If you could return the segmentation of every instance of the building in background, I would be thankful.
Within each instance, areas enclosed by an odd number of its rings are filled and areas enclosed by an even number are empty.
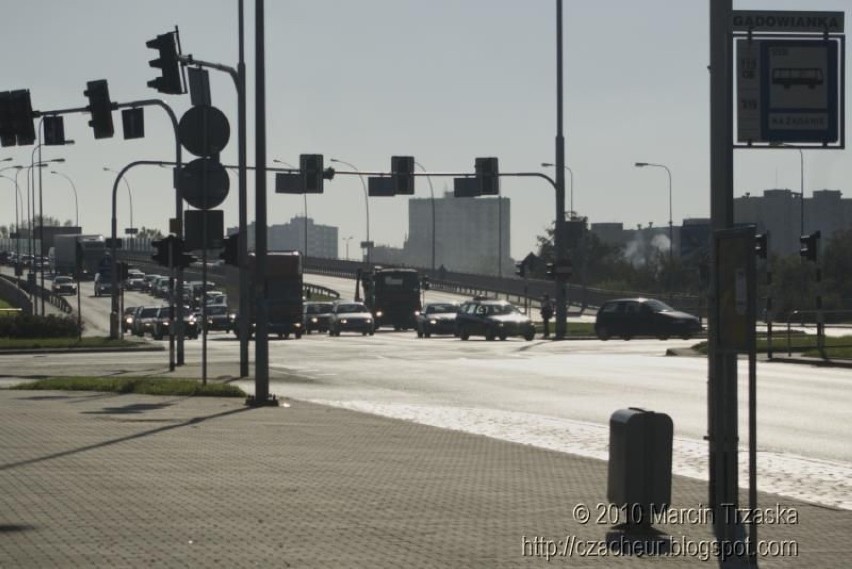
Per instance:
[[[281,251],[292,250],[305,252],[305,223],[307,223],[307,257],[338,258],[338,248],[339,244],[338,235],[339,231],[338,227],[315,224],[313,218],[297,217],[292,218],[288,223],[268,226],[267,237],[268,249]],[[249,249],[253,250],[255,246],[255,223],[251,222],[247,227]],[[225,232],[229,235],[237,232],[239,228],[231,227]]]
[[[852,227],[852,199],[844,199],[840,190],[815,190],[812,197],[802,200],[800,194],[787,189],[768,189],[760,197],[747,194],[734,200],[734,219],[737,224],[756,224],[758,232],[769,231],[769,253],[780,255],[791,255],[798,254],[800,246],[799,238],[801,234],[808,234],[818,230],[822,232],[822,242],[828,241],[835,233]]]
[[[455,198],[452,192],[448,192],[434,200],[435,222],[435,268],[443,267],[451,271],[498,275],[498,266],[504,276],[514,275],[514,263],[510,254],[510,234],[511,206],[509,198],[499,197]],[[412,198],[408,200],[409,214],[409,233],[404,246],[405,257],[409,265],[430,268],[432,264],[432,198]]]

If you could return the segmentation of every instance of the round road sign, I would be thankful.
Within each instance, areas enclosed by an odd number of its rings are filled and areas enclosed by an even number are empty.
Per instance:
[[[202,157],[210,157],[219,154],[229,141],[230,133],[229,123],[224,113],[217,108],[205,105],[191,107],[182,117],[179,122],[178,133],[181,144],[192,154]]]
[[[180,172],[178,182],[184,200],[195,208],[205,210],[217,207],[225,200],[229,191],[230,180],[225,168],[218,161],[207,158],[198,158],[183,167]]]

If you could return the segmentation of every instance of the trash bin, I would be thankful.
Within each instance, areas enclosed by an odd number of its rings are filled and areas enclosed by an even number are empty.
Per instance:
[[[660,515],[667,508],[671,498],[671,471],[673,423],[668,415],[638,408],[620,409],[613,413],[610,420],[610,433],[607,498],[614,505],[625,511],[628,524],[650,526],[653,516]]]

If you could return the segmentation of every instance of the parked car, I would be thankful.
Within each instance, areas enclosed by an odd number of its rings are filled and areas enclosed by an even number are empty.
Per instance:
[[[614,337],[620,337],[626,340],[639,336],[653,336],[665,340],[672,336],[688,339],[701,332],[702,328],[698,317],[684,312],[678,311],[659,300],[647,298],[622,298],[605,302],[598,311],[595,326],[595,333],[602,341]]]
[[[460,308],[456,320],[456,333],[463,340],[468,340],[469,336],[482,335],[488,341],[498,338],[505,340],[511,336],[520,336],[529,341],[533,339],[535,334],[535,328],[531,320],[516,307],[507,301],[488,299],[476,299],[464,303]]]
[[[450,302],[438,302],[434,303],[428,303],[424,306],[423,310],[416,315],[415,320],[415,325],[418,338],[429,338],[433,334],[455,334],[456,326],[456,319],[460,306],[458,303]]]
[[[335,304],[329,318],[329,328],[328,333],[332,336],[340,336],[341,332],[346,331],[360,332],[364,335],[373,335],[375,330],[375,324],[372,313],[362,302],[340,302]]]
[[[305,302],[303,310],[304,318],[304,327],[305,333],[309,334],[313,331],[323,332],[329,330],[329,320],[334,307],[334,303],[314,301],[315,302]]]
[[[53,280],[51,288],[52,292],[57,295],[69,294],[72,295],[77,293],[77,285],[71,276],[56,276]]]
[[[228,309],[227,305],[208,305],[205,307],[206,323],[206,327],[207,331],[229,331],[231,327],[232,316]]]

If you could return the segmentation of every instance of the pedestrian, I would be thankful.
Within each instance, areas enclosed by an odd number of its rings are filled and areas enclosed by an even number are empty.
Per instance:
[[[549,338],[549,322],[553,315],[554,309],[549,296],[546,294],[542,297],[540,309],[540,314],[543,321],[543,338]]]

